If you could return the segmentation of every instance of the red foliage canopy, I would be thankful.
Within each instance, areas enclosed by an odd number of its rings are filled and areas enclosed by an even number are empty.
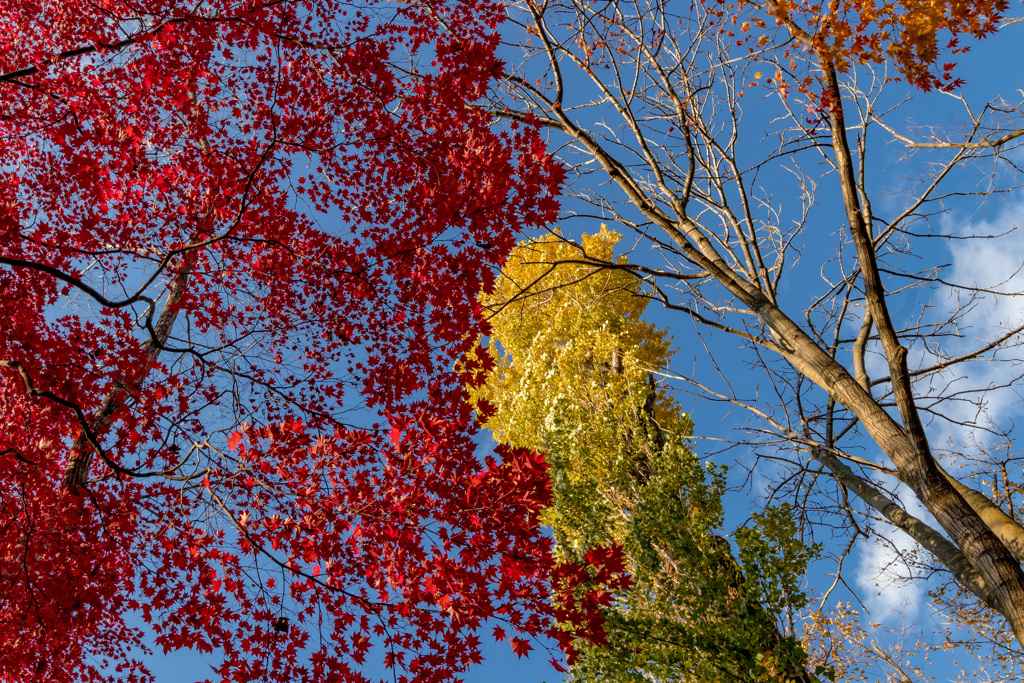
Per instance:
[[[560,174],[531,128],[498,131],[471,104],[502,68],[494,55],[501,7],[492,1],[219,0],[130,3],[125,0],[2,0],[0,12],[0,294],[5,315],[0,337],[0,672],[3,681],[146,680],[150,675],[135,658],[147,637],[135,627],[144,620],[164,649],[220,650],[223,680],[364,680],[358,668],[367,657],[385,658],[403,680],[442,681],[480,657],[475,632],[489,618],[526,634],[544,627],[547,544],[534,519],[547,491],[543,463],[533,455],[505,449],[482,464],[475,456],[472,421],[453,367],[480,330],[475,296],[518,231],[553,219]]]

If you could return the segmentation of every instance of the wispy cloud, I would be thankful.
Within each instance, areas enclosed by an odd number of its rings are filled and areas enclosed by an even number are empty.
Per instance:
[[[915,568],[904,558],[911,558],[917,544],[908,535],[894,528],[883,525],[875,530],[882,536],[860,546],[857,579],[862,595],[866,596],[865,603],[871,615],[871,621],[915,620],[918,616],[925,588],[918,582],[905,580],[915,576]],[[921,517],[927,514],[923,507],[909,491],[901,484],[899,497],[908,511],[915,516]]]
[[[951,267],[942,275],[947,281],[967,287],[1002,292],[997,294],[960,289],[937,292],[933,303],[936,316],[951,315],[959,309],[962,313],[958,327],[959,338],[944,339],[942,348],[945,355],[961,355],[982,347],[1024,322],[1024,297],[1015,293],[1024,292],[1024,228],[1024,196],[1008,203],[986,220],[947,222],[952,235],[971,238],[954,240],[950,244]],[[1024,348],[1017,347],[984,356],[985,360],[967,362],[929,380],[933,391],[956,392],[966,399],[973,397],[967,392],[987,390],[983,398],[979,392],[974,398],[982,399],[979,405],[967,400],[944,402],[938,410],[947,420],[935,419],[930,426],[930,436],[934,445],[942,448],[948,441],[961,445],[991,441],[995,436],[986,429],[1006,430],[1021,401],[1018,388],[1004,386],[1011,377],[1023,370]],[[938,360],[938,355],[918,347],[915,360],[923,366]]]

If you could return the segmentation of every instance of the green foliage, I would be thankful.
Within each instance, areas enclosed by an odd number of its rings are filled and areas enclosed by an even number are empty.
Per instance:
[[[493,312],[491,345],[476,352],[490,355],[494,370],[473,382],[472,399],[499,441],[546,452],[553,483],[553,502],[543,520],[552,527],[560,560],[581,561],[589,549],[614,543],[623,547],[634,582],[632,588],[618,593],[607,615],[608,642],[601,647],[579,641],[580,656],[569,672],[573,681],[777,681],[811,679],[803,670],[804,654],[797,640],[783,636],[778,625],[785,612],[805,606],[799,583],[810,554],[800,543],[788,507],[769,508],[735,533],[738,556],[723,534],[724,469],[701,464],[691,448],[692,422],[670,395],[656,385],[653,373],[666,366],[671,354],[668,334],[641,319],[647,302],[639,279],[626,269],[600,269],[589,264],[594,259],[610,262],[618,236],[603,229],[577,246],[557,236],[522,243],[512,253],[493,292],[482,296],[484,305]]]

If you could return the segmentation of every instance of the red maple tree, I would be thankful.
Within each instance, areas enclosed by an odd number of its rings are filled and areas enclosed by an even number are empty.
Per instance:
[[[535,520],[547,490],[543,462],[532,454],[506,449],[480,463],[455,364],[481,329],[475,296],[519,231],[552,220],[561,172],[530,127],[498,130],[472,106],[502,69],[494,54],[502,8],[490,0],[414,2],[313,0],[101,1],[5,0],[0,5],[0,293],[4,314],[0,341],[0,679],[48,681],[149,680],[138,653],[151,636],[160,648],[221,652],[220,680],[360,681],[365,658],[382,656],[402,680],[445,680],[479,658],[477,630],[489,619],[529,635],[545,628],[547,547]]]

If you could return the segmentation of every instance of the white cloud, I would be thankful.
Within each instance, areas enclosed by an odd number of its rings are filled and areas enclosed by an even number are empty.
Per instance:
[[[899,620],[913,621],[917,618],[923,599],[925,587],[919,582],[904,580],[915,576],[915,569],[904,560],[903,555],[910,557],[917,545],[908,535],[892,527],[882,525],[877,530],[884,539],[873,539],[861,546],[857,571],[857,583],[866,597],[864,602],[870,613],[872,621],[881,622]],[[909,513],[919,518],[927,514],[919,502],[902,484],[898,493]]]
[[[952,281],[967,285],[986,288],[994,288],[1006,292],[1024,292],[1024,229],[1018,229],[1024,222],[1024,199],[1007,205],[991,220],[968,224],[958,235],[972,239],[953,242],[950,250],[953,257]],[[992,330],[1019,323],[1024,317],[1024,297],[985,295],[970,314],[971,322],[984,330]],[[1013,230],[1002,237],[987,239],[986,235],[997,235]]]
[[[955,225],[951,219],[947,224],[954,235],[973,239],[951,241],[949,249],[953,264],[942,276],[947,281],[974,288],[993,289],[1006,295],[964,291],[946,291],[947,298],[944,302],[939,291],[933,301],[936,317],[947,315],[962,307],[964,311],[958,327],[959,338],[946,339],[942,343],[944,354],[960,355],[981,347],[1024,322],[1024,296],[1014,296],[1014,292],[1024,292],[1024,229],[1016,229],[1024,224],[1024,197],[1005,205],[989,219]],[[930,379],[932,389],[957,392],[994,388],[984,396],[983,405],[978,406],[966,401],[944,403],[940,410],[950,421],[934,420],[929,430],[934,446],[942,448],[950,441],[962,446],[993,441],[994,436],[983,428],[992,426],[1008,428],[1012,414],[1019,410],[1021,398],[1015,387],[1000,387],[1024,367],[1012,362],[1024,359],[1024,348],[1001,351],[996,357],[1002,362],[972,362],[961,364],[951,371]],[[914,361],[922,366],[938,360],[932,353],[916,347]],[[958,425],[958,423],[975,423],[975,427]]]

